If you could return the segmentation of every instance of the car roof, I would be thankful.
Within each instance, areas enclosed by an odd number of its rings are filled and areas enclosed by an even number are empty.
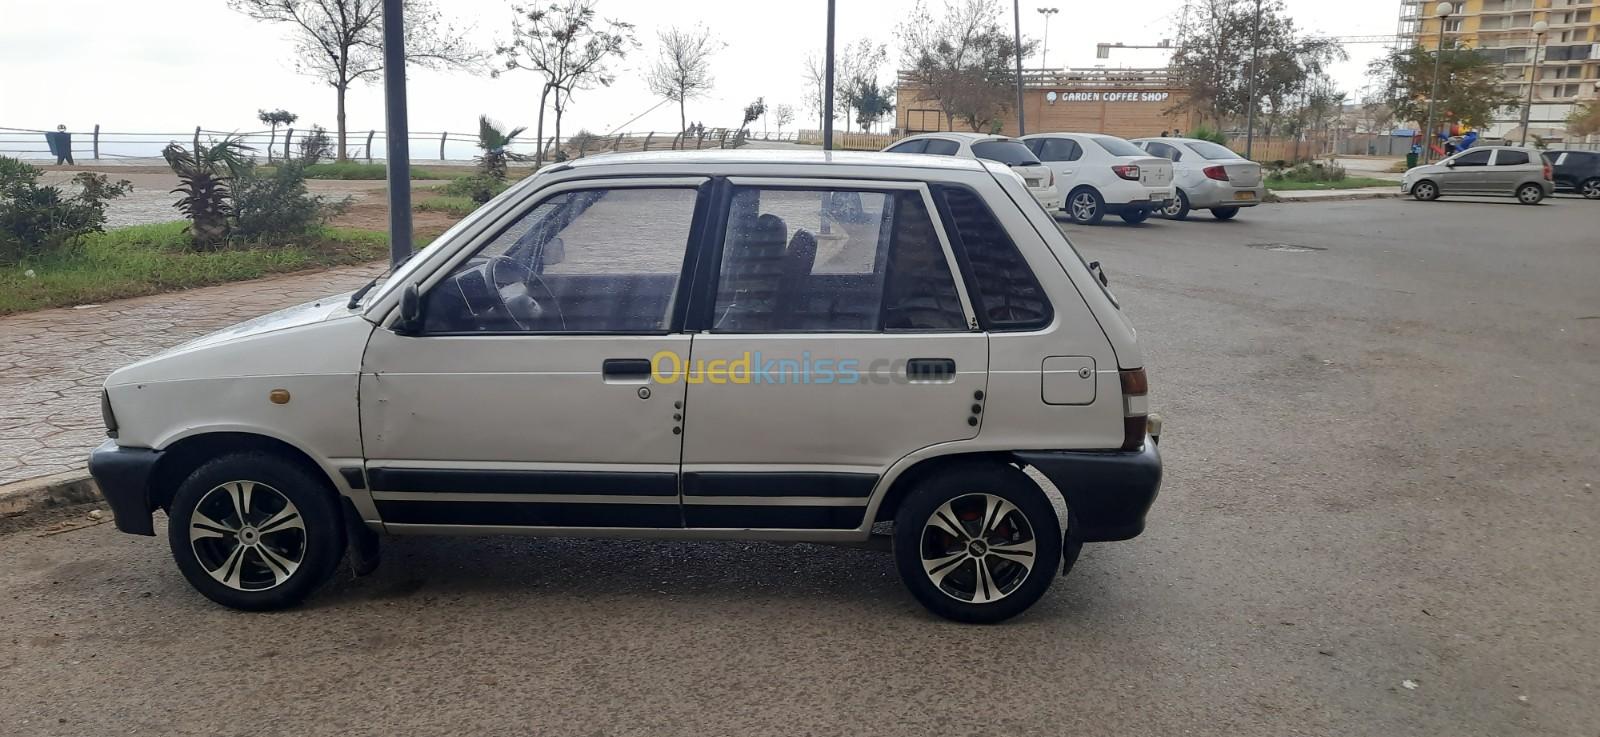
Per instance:
[[[697,166],[727,164],[755,165],[768,164],[776,166],[830,164],[835,165],[977,171],[985,171],[983,165],[975,159],[878,152],[760,149],[744,149],[732,150],[716,150],[605,153],[588,156],[546,169],[550,172],[631,165],[659,165],[682,168],[692,172]]]
[[[988,140],[1009,140],[1013,137],[994,134],[988,134],[964,132],[929,132],[917,134],[902,139],[900,141],[929,138],[941,138],[965,141],[970,143]]]

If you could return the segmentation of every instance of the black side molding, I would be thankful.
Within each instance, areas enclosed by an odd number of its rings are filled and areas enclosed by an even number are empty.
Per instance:
[[[649,496],[677,496],[677,474],[668,472],[600,472],[398,468],[369,468],[368,475],[373,491],[420,492],[566,494]]]
[[[338,470],[340,474],[350,488],[359,490],[366,488],[366,483],[362,468],[358,467],[342,467]]]
[[[782,473],[733,472],[691,472],[683,475],[684,496],[810,497],[868,498],[880,477],[874,474],[821,472]]]

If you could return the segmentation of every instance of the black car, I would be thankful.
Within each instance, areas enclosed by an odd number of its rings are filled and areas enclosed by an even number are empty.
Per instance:
[[[1559,149],[1545,152],[1543,157],[1552,165],[1555,187],[1558,192],[1575,192],[1590,200],[1600,199],[1600,151],[1563,150]]]

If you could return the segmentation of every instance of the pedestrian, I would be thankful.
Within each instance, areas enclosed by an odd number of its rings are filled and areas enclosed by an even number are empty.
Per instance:
[[[1163,138],[1169,137],[1169,132],[1168,130],[1164,130],[1160,133],[1160,137]]]
[[[1182,138],[1181,130],[1177,129],[1173,129],[1172,137],[1177,138]]]
[[[55,156],[57,165],[68,164],[75,164],[72,157],[71,142],[71,133],[67,132],[65,124],[60,124],[55,132],[47,132],[45,135],[50,153]]]

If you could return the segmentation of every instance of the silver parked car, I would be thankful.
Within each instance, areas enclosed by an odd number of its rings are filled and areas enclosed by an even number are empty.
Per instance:
[[[1437,163],[1415,167],[1406,172],[1401,184],[1402,191],[1422,201],[1431,201],[1445,195],[1473,195],[1514,196],[1521,204],[1535,205],[1554,193],[1553,168],[1534,151],[1525,148],[1492,146],[1484,146],[1458,153]]]
[[[1209,141],[1187,138],[1144,138],[1131,142],[1153,155],[1169,159],[1173,162],[1175,177],[1175,197],[1160,214],[1170,219],[1184,220],[1191,210],[1208,209],[1218,220],[1230,220],[1243,208],[1261,204],[1266,194],[1261,166],[1222,145]]]

